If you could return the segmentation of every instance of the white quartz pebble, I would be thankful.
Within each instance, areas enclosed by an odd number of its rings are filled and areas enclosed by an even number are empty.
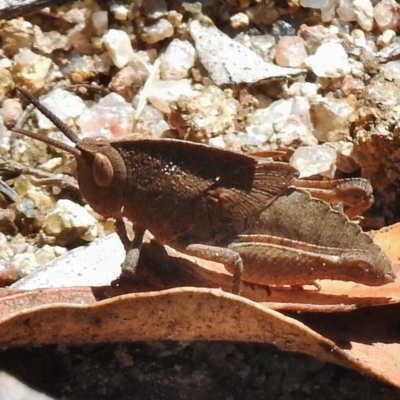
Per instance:
[[[351,69],[347,53],[340,43],[331,41],[333,42],[325,42],[319,47],[314,55],[308,57],[305,61],[316,75],[319,77],[335,78],[349,74]]]
[[[122,68],[130,62],[134,57],[134,52],[128,35],[125,31],[113,29],[110,29],[103,37],[103,41],[114,64],[117,68]]]

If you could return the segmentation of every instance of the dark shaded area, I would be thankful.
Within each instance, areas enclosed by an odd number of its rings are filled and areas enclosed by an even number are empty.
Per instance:
[[[377,342],[384,343],[398,343],[400,340],[400,304],[391,304],[383,306],[363,308],[345,313],[296,313],[286,312],[284,314],[299,320],[315,331],[339,344],[343,342],[353,341],[372,345]]]
[[[214,343],[200,342],[193,343],[161,342],[113,344],[80,347],[48,346],[37,348],[10,349],[0,353],[0,368],[33,388],[57,399],[79,400],[84,399],[100,400],[199,399],[239,399],[243,400],[272,399],[285,400],[296,399],[379,399],[392,400],[400,398],[400,391],[352,371],[316,360],[304,355],[285,353],[267,345],[231,343],[227,342]]]

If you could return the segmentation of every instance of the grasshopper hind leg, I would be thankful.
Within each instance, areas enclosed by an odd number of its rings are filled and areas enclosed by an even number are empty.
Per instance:
[[[236,251],[229,249],[221,247],[208,245],[197,244],[188,245],[184,250],[184,253],[212,261],[223,263],[229,271],[233,273],[233,280],[232,293],[239,295],[241,290],[241,283],[243,271],[243,262],[241,257]]]

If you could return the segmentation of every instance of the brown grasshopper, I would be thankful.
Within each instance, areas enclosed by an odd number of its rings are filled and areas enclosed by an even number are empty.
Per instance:
[[[371,285],[381,285],[394,279],[390,263],[377,246],[356,226],[349,228],[347,217],[333,211],[328,204],[314,200],[307,194],[297,191],[298,197],[289,194],[277,199],[296,178],[297,172],[286,163],[262,161],[253,157],[179,140],[166,140],[130,139],[111,141],[104,138],[89,138],[81,140],[27,92],[21,89],[21,93],[75,143],[74,147],[19,129],[15,131],[42,141],[73,154],[77,161],[79,186],[82,194],[95,211],[104,216],[116,218],[117,231],[128,253],[123,266],[123,276],[129,276],[135,271],[145,230],[149,229],[159,242],[170,245],[183,252],[224,263],[234,276],[233,292],[238,292],[241,277],[251,282],[273,284],[305,284],[321,278],[352,280]],[[351,232],[340,240],[330,237],[323,241],[312,211],[318,204],[326,207],[327,220],[336,228],[331,230],[341,238],[340,229]],[[309,223],[317,233],[315,237],[304,235],[290,236],[290,227]],[[126,217],[134,223],[135,237],[132,243],[128,240],[122,218]],[[274,217],[286,199],[280,220],[277,225]],[[297,208],[309,204],[307,215],[299,213]],[[357,228],[357,241],[348,240]],[[243,261],[246,269],[242,277]]]

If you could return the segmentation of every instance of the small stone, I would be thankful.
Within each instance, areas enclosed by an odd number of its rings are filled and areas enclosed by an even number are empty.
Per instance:
[[[305,97],[298,96],[288,99],[284,99],[276,101],[266,108],[258,109],[252,114],[248,115],[248,125],[246,128],[246,133],[258,139],[261,143],[270,142],[286,143],[288,145],[315,144],[316,140],[313,135],[309,112],[310,105],[308,101]]]
[[[261,150],[265,150],[266,140],[271,137],[266,138],[266,134],[260,130],[254,129],[246,129],[246,132],[239,132],[235,135],[235,139],[228,135],[223,136],[228,140],[224,140],[224,141],[229,149],[239,152],[241,152],[243,148],[243,143],[245,143],[247,148],[251,148],[253,152],[254,151]]]
[[[393,80],[399,81],[400,79],[400,60],[395,60],[397,61],[390,61],[385,64],[382,65],[381,70],[383,73],[384,78],[388,80]]]
[[[173,28],[178,28],[181,26],[183,19],[183,15],[175,10],[170,10],[168,13],[167,17],[169,22],[175,27]]]
[[[137,51],[129,65],[135,69],[140,70],[140,73],[143,77],[142,83],[145,83],[150,74],[149,72],[154,68],[154,64],[157,54],[153,49],[148,51]]]
[[[93,41],[89,39],[89,37],[86,24],[82,23],[83,24],[78,24],[74,26],[74,27],[67,31],[67,37],[71,46],[81,54],[93,54]]]
[[[353,38],[353,42],[355,46],[361,47],[365,48],[367,46],[365,34],[363,30],[359,29],[354,29],[351,34],[352,38]]]
[[[300,0],[300,5],[303,7],[307,8],[322,9],[326,9],[330,7],[335,4],[336,1],[334,0]]]
[[[361,93],[365,86],[363,80],[355,78],[351,75],[346,75],[343,79],[342,83],[341,88],[342,91],[345,96],[349,96],[351,94],[357,93]]]
[[[111,4],[110,6],[110,10],[113,14],[115,19],[118,20],[123,21],[127,20],[128,16],[129,10],[127,6],[123,4]]]
[[[378,38],[377,41],[377,45],[381,47],[384,47],[388,45],[394,40],[396,36],[396,32],[394,30],[390,29],[386,29]]]
[[[0,68],[0,101],[3,101],[9,92],[14,89],[14,83],[12,75],[8,69],[1,67]]]
[[[359,166],[352,158],[354,151],[354,144],[348,141],[342,140],[343,141],[338,141],[330,143],[336,150],[337,154],[337,158],[336,165],[337,169],[346,173],[350,174],[355,172],[359,170]]]
[[[243,28],[248,26],[250,22],[248,15],[244,13],[240,12],[241,13],[234,14],[234,15],[230,17],[231,26],[235,29],[238,29]]]
[[[319,174],[330,178],[334,177],[337,154],[335,149],[328,145],[323,144],[323,145],[310,146],[306,147],[301,147],[295,150],[295,151],[290,159],[290,165],[295,168],[300,172],[300,178],[304,178]]]
[[[91,15],[92,11],[91,7],[88,7],[88,2],[90,5],[91,1],[85,2],[76,2],[72,8],[59,7],[56,11],[57,17],[61,18],[73,24],[83,24],[87,22]]]
[[[14,57],[15,64],[12,66],[11,71],[14,77],[14,81],[18,82],[19,85],[24,86],[31,92],[34,93],[41,89],[47,81],[50,68],[52,64],[52,60],[49,58],[35,54],[30,50],[26,48],[22,48]]]
[[[326,42],[319,47],[314,55],[308,57],[305,61],[316,75],[319,77],[333,78],[337,78],[350,73],[351,65],[350,67],[348,56],[345,50],[341,44],[336,42]]]
[[[338,6],[336,10],[336,12],[342,21],[351,22],[356,21],[356,16],[353,5],[354,4],[354,0],[339,0]]]
[[[20,102],[16,99],[5,99],[2,104],[1,115],[4,125],[9,129],[10,129],[15,126],[16,123],[20,117],[23,111]]]
[[[13,65],[13,61],[9,58],[3,57],[5,58],[0,58],[0,67],[3,68],[7,69],[7,70]]]
[[[271,32],[275,37],[292,36],[296,35],[296,28],[294,23],[288,19],[278,19],[272,24],[271,31]]]
[[[0,261],[1,259],[5,259],[9,260],[14,254],[14,252],[11,248],[8,241],[7,237],[4,233],[0,232]]]
[[[16,235],[18,231],[18,229],[15,224],[14,219],[15,221],[15,214],[13,210],[0,208],[0,232],[11,235]]]
[[[384,63],[390,60],[397,59],[400,54],[400,44],[397,40],[395,41],[379,51],[376,55],[378,58],[378,60],[372,60],[375,61],[375,62],[379,60],[380,62]]]
[[[150,105],[145,105],[136,121],[135,128],[135,133],[140,133],[144,136],[147,136],[155,138],[159,138],[163,137],[163,134],[170,129],[169,124],[165,121],[163,113]]]
[[[327,8],[321,9],[321,20],[323,23],[327,23],[332,21],[335,17],[336,16],[335,9],[335,5],[331,5],[331,6]]]
[[[308,82],[295,82],[288,88],[287,89],[287,96],[290,97],[299,96],[307,98],[308,100],[312,100],[316,98],[318,93],[318,85],[314,83]]]
[[[241,43],[253,51],[266,61],[272,63],[272,59],[271,54],[276,45],[276,40],[274,36],[268,34],[256,36],[251,36],[243,34],[240,34],[235,37],[235,41]]]
[[[22,18],[16,18],[8,21],[3,21],[0,30],[0,34],[2,41],[2,50],[6,56],[12,57],[18,53],[22,49],[27,49],[31,48],[33,40],[33,27],[30,22],[26,21]]]
[[[170,22],[165,19],[161,19],[154,24],[150,26],[146,26],[143,30],[141,35],[141,39],[145,42],[149,44],[153,44],[172,36],[174,33],[174,27]]]
[[[212,146],[217,147],[223,149],[227,148],[226,147],[226,144],[222,135],[218,135],[220,136],[213,137],[208,140],[208,144]]]
[[[287,36],[281,38],[277,44],[275,51],[275,60],[277,64],[283,67],[301,67],[308,55],[306,49],[305,45],[305,41],[300,37],[296,36]]]
[[[396,84],[387,80],[383,78],[384,79],[378,79],[371,82],[366,87],[365,93],[365,97],[369,100],[370,104],[379,104],[380,109],[386,114],[386,118],[384,118],[382,122],[386,120],[387,122],[393,117],[397,122],[400,118],[400,110],[398,106],[400,103],[400,93]]]
[[[247,8],[246,13],[255,24],[260,25],[272,25],[277,22],[279,17],[279,13],[277,9],[274,4],[268,3],[263,3],[265,2],[259,3],[254,4],[251,8]],[[279,37],[279,35],[276,36]]]
[[[372,4],[370,0],[354,0],[353,6],[355,15],[358,23],[362,29],[368,32],[372,30],[374,22],[374,12]]]
[[[55,255],[54,247],[46,244],[41,248],[37,250],[34,254],[37,262],[39,263],[37,264],[43,265],[48,263],[54,259],[56,258],[56,253]]]
[[[20,234],[19,233],[10,243],[9,241],[9,246],[13,252],[13,254],[32,253],[33,253],[33,251],[29,251],[31,247],[32,246],[27,244],[26,238],[25,238]]]
[[[61,199],[57,201],[55,209],[47,215],[43,223],[43,229],[46,234],[50,236],[54,236],[57,242],[61,245],[67,245],[79,239],[90,241],[94,240],[97,236],[98,229],[97,226],[97,220],[83,207],[69,200]]]
[[[22,254],[16,254],[11,258],[10,262],[10,266],[13,271],[20,277],[24,277],[30,274],[36,270],[39,266],[35,256],[33,253],[24,253]]]
[[[177,80],[185,78],[188,76],[190,68],[192,68],[195,61],[196,51],[192,44],[186,40],[174,39],[169,44],[165,52],[161,57],[161,62],[160,66],[161,78],[164,80]]]
[[[109,138],[125,136],[131,133],[133,129],[133,108],[131,104],[125,101],[125,99],[116,93],[110,93],[90,108],[85,110],[77,120],[77,124],[81,129],[82,133],[85,137],[94,136],[104,136]]]
[[[93,27],[97,36],[101,36],[107,31],[108,27],[108,12],[106,11],[97,11],[92,14],[91,19]]]
[[[40,100],[44,106],[51,110],[60,119],[69,126],[73,126],[75,119],[83,113],[86,108],[85,104],[81,98],[63,89],[57,88],[45,96],[41,97]],[[35,110],[39,128],[47,130],[55,128],[52,122],[45,117],[42,113],[37,110]],[[67,139],[61,139],[61,134],[59,139],[64,141]],[[70,144],[70,141],[66,142]]]
[[[62,256],[68,252],[68,249],[64,247],[58,246],[53,246],[52,248],[56,257]]]
[[[294,148],[300,146],[310,146],[318,144],[318,141],[313,134],[311,129],[304,124],[300,116],[296,115],[292,115],[285,120],[280,121],[274,124],[274,129],[276,133],[275,138],[275,142],[279,147],[288,148]]]
[[[232,98],[232,93],[229,91],[224,91],[215,86],[209,86],[200,91],[197,95],[189,97],[181,96],[173,106],[174,111],[171,116],[171,123],[178,131],[181,138],[197,141],[204,141],[211,137],[234,131],[235,129],[235,121],[239,107],[239,103],[236,99]]]
[[[122,68],[128,64],[134,57],[134,53],[129,36],[125,31],[113,29],[110,29],[103,37],[104,44],[107,49],[110,56],[115,66]]]
[[[28,184],[26,191],[22,196],[19,196],[15,204],[15,208],[17,212],[17,219],[27,219],[26,225],[30,230],[34,230],[40,227],[48,210],[54,207],[54,199],[45,191],[43,187],[35,186],[31,184]],[[21,191],[20,183],[23,178],[21,175],[18,183],[14,187],[17,192]]]
[[[147,97],[151,104],[157,109],[165,113],[171,113],[170,104],[172,102],[178,100],[180,96],[184,96],[191,97],[198,93],[198,92],[192,89],[189,79],[184,79],[180,80],[171,80],[157,81],[153,83],[151,87],[148,91]]]
[[[73,83],[81,83],[92,79],[98,75],[98,71],[93,57],[85,55],[75,54],[70,58],[70,62],[62,69],[62,73],[70,78]]]
[[[345,136],[348,134],[347,127],[347,122],[350,115],[354,112],[354,108],[349,105],[344,99],[341,100],[337,99],[321,98],[312,104],[310,112],[312,121],[315,129],[314,134],[319,141],[326,142],[334,139],[338,140],[343,137],[333,137],[334,132],[344,130],[340,135]]]
[[[132,67],[133,66],[128,65],[115,74],[111,80],[108,87],[111,91],[115,92],[121,96],[127,101],[132,101],[136,92],[137,92],[139,87],[145,82],[148,72],[144,74],[139,70]]]
[[[34,26],[34,42],[33,44],[35,48],[46,54],[50,54],[57,49],[61,49],[68,50],[70,46],[68,36],[63,35],[56,31],[43,32],[38,26]]]
[[[113,65],[113,61],[107,51],[104,53],[99,55],[95,53],[92,57],[95,68],[97,73],[96,75],[101,74],[105,75],[109,74],[110,69]]]
[[[321,44],[327,40],[327,39],[332,37],[332,34],[328,28],[322,25],[310,26],[303,24],[299,27],[298,35],[304,39],[307,44],[308,51],[315,52]],[[334,35],[335,38],[338,35]]]
[[[53,172],[57,169],[63,166],[63,158],[61,157],[55,157],[53,158],[52,158],[46,162],[42,164],[41,164],[40,168],[45,171],[49,172]]]
[[[18,276],[13,269],[13,268],[10,267],[9,260],[3,259],[5,258],[0,257],[0,287],[4,287],[9,285],[15,282],[18,278]]]
[[[390,29],[396,31],[398,30],[400,22],[400,5],[394,0],[381,0],[375,5],[373,12],[375,21],[379,28],[382,32],[385,30]]]

